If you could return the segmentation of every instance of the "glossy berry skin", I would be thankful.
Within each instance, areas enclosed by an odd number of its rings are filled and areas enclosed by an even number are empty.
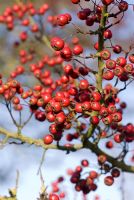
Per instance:
[[[87,8],[83,9],[83,10],[78,12],[77,14],[78,18],[82,20],[86,20],[89,15],[91,14],[91,10],[88,8]]]
[[[115,1],[113,0],[102,0],[102,2],[103,4],[108,6],[109,5]]]
[[[35,114],[35,118],[39,121],[41,122],[45,121],[46,118],[45,113],[41,111],[37,111]]]
[[[125,1],[121,1],[118,6],[119,10],[123,12],[127,10],[128,10],[128,3]]]
[[[113,148],[113,142],[112,141],[108,141],[107,143],[106,141],[106,147],[109,149]]]
[[[93,101],[100,101],[101,99],[101,94],[98,92],[93,92],[92,95]]]
[[[78,55],[82,53],[83,53],[83,49],[81,45],[76,45],[73,49],[73,53],[74,55]]]
[[[55,37],[51,39],[51,44],[52,48],[53,48],[57,51],[62,50],[64,47],[64,42],[61,38],[57,37]]]
[[[83,90],[88,89],[89,85],[88,81],[86,80],[80,80],[79,87],[79,88]]]
[[[112,34],[111,30],[107,29],[108,30],[104,31],[104,38],[107,39],[111,39],[112,38]]]
[[[118,57],[116,60],[116,62],[119,66],[124,67],[125,66],[127,62],[125,58],[123,57]]]
[[[89,163],[87,160],[83,160],[82,159],[81,164],[83,167],[88,167]]]
[[[69,13],[65,13],[65,17],[66,15],[68,19],[68,24],[72,19],[72,18],[70,14]]]
[[[99,45],[97,41],[94,45],[94,47],[97,51],[99,49]]]
[[[70,61],[72,57],[72,52],[70,48],[68,47],[64,47],[61,51],[60,53],[61,57],[67,61]]]
[[[91,105],[91,109],[95,111],[100,111],[101,107],[101,104],[100,103],[96,101],[97,102],[92,102]]]
[[[121,53],[122,49],[123,48],[119,45],[115,45],[114,47],[113,45],[113,52],[117,54]]]
[[[112,116],[110,115],[106,116],[108,117],[102,118],[103,123],[107,125],[111,124],[112,122]]]
[[[56,115],[56,119],[55,120],[56,124],[61,124],[65,122],[66,118],[65,114],[62,112],[61,112]]]
[[[129,61],[132,63],[134,63],[134,54],[130,54],[132,55],[129,55]]]
[[[99,124],[99,120],[100,121],[98,117],[96,116],[92,116],[90,120],[92,124],[96,125]]]
[[[103,79],[108,80],[112,80],[114,78],[114,74],[113,71],[108,70],[104,72],[103,75]]]
[[[81,12],[80,10],[77,14],[78,18],[81,20],[86,20],[87,18],[87,16],[86,11],[85,13],[83,9]]]
[[[110,105],[107,107],[109,114],[115,113],[116,111],[116,106],[112,104],[108,104]]]
[[[64,14],[60,14],[62,15],[58,15],[57,19],[57,23],[59,26],[63,26],[67,24],[68,24],[68,17]]]
[[[72,0],[70,1],[74,4],[76,4],[80,3],[80,0]]]
[[[57,194],[53,194],[53,193],[49,195],[49,200],[60,200],[59,196]]]
[[[43,139],[44,143],[44,144],[48,145],[52,143],[53,141],[53,136],[49,134],[47,135],[45,135]]]
[[[114,135],[114,141],[117,143],[121,143],[123,139],[122,135],[120,133],[116,133],[118,134]]]
[[[88,26],[92,26],[94,23],[95,22],[93,17],[88,17],[86,20],[86,25]]]

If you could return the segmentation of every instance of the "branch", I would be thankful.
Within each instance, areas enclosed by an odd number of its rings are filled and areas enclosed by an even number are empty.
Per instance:
[[[60,145],[58,146],[53,144],[47,145],[45,145],[42,139],[36,139],[25,136],[21,134],[16,133],[12,133],[5,129],[1,127],[0,128],[0,133],[4,135],[9,139],[13,139],[21,141],[22,143],[26,143],[31,145],[35,145],[36,146],[41,147],[47,150],[48,149],[56,149],[63,150],[68,152],[69,151],[76,151],[82,148],[83,147],[82,144],[79,144],[75,145],[75,144],[71,146],[60,146]]]
[[[66,147],[68,146],[58,146],[53,144],[47,145],[45,145],[42,139],[34,139],[29,137],[23,136],[25,135],[20,135],[16,133],[12,133],[1,127],[0,128],[0,132],[9,138],[16,139],[28,144],[32,145],[32,144],[36,146],[41,147],[45,149],[51,149],[67,151],[67,152],[72,151],[72,152],[85,148],[90,150],[97,155],[106,155],[107,159],[107,161],[111,163],[112,165],[121,169],[122,171],[127,172],[134,173],[134,166],[130,166],[126,165],[123,161],[118,161],[117,158],[114,158],[111,156],[102,151],[97,145],[92,143],[89,141],[88,140],[84,141],[84,145],[80,144],[75,144],[72,146]]]
[[[118,161],[117,158],[115,158],[109,155],[103,151],[96,145],[90,142],[91,141],[86,141],[83,148],[85,148],[89,149],[94,153],[97,155],[105,155],[107,157],[107,161],[111,163],[113,166],[113,167],[117,167],[121,169],[121,170],[125,172],[134,173],[134,166],[126,165],[124,161]]]

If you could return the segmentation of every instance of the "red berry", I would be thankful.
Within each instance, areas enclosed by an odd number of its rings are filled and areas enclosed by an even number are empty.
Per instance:
[[[100,101],[101,99],[101,94],[98,92],[94,92],[92,93],[93,101]]]
[[[117,113],[112,114],[112,118],[114,122],[120,122],[122,119],[122,114],[119,112],[115,112]]]
[[[115,45],[114,47],[113,45],[113,52],[117,53],[117,54],[121,53],[122,49],[123,48],[119,45]]]
[[[77,13],[78,18],[82,20],[86,20],[87,18],[87,14],[88,13],[84,12],[84,10],[80,11]]]
[[[113,72],[114,72],[115,76],[118,76],[119,77],[123,74],[124,70],[121,66],[116,66],[116,67]]]
[[[46,117],[44,112],[42,111],[38,111],[36,112],[35,113],[35,117],[38,121],[42,122],[45,121]]]
[[[88,26],[92,26],[94,23],[95,22],[93,17],[88,17],[86,20],[86,25]]]
[[[58,15],[57,19],[57,23],[59,26],[63,26],[67,24],[68,24],[68,16],[64,14],[60,14],[62,15]]]
[[[97,51],[99,49],[99,45],[97,41],[94,45],[94,47]]]
[[[72,57],[72,52],[70,48],[68,47],[64,47],[61,51],[60,56],[61,54],[61,57],[67,61],[70,61]]]
[[[55,120],[56,124],[61,124],[65,122],[66,118],[65,114],[62,112],[61,112],[56,115],[56,119]]]
[[[83,49],[81,45],[76,45],[73,49],[73,53],[74,55],[78,55],[82,53],[83,53]]]
[[[86,80],[80,80],[79,84],[79,88],[83,90],[88,89],[89,85],[88,81]]]
[[[100,103],[96,101],[97,102],[92,102],[91,105],[91,109],[95,111],[100,111],[101,107],[101,104]]]
[[[119,169],[115,168],[113,168],[111,172],[111,175],[115,178],[120,176],[120,172]]]
[[[114,78],[114,74],[113,71],[108,70],[104,72],[103,75],[103,79],[108,80],[112,80]]]
[[[113,0],[102,0],[102,2],[103,4],[108,6],[109,5],[115,1]]]
[[[106,60],[110,59],[111,55],[110,51],[109,51],[105,49],[106,50],[101,51],[100,56],[102,59]]]
[[[127,10],[128,8],[128,3],[125,1],[121,1],[118,6],[119,10],[123,12]]]
[[[53,193],[49,195],[49,200],[60,200],[59,196],[57,194],[53,194]]]
[[[82,166],[87,167],[89,166],[89,162],[86,160],[82,160],[81,163]]]
[[[102,118],[103,123],[107,125],[111,124],[112,122],[112,116],[110,115],[104,118]]]
[[[52,48],[53,48],[57,51],[62,50],[64,47],[64,42],[61,38],[57,37],[55,37],[51,39],[51,44]]]
[[[113,142],[112,141],[108,141],[107,143],[106,141],[106,147],[109,149],[113,148]]]
[[[98,117],[96,116],[92,116],[90,120],[92,124],[97,125],[99,122],[100,121]]]
[[[98,173],[97,172],[92,170],[91,172],[90,170],[90,178],[92,179],[96,179],[98,177]]]
[[[72,0],[70,1],[74,4],[76,4],[80,3],[80,0]]]
[[[45,135],[43,139],[44,143],[44,144],[48,145],[52,143],[53,141],[53,136],[49,134],[47,135]]]
[[[116,65],[116,62],[113,60],[110,59],[106,61],[106,67],[109,69],[115,69]]]
[[[108,30],[104,31],[104,38],[107,39],[111,39],[112,38],[112,34],[111,30],[107,29]]]
[[[104,183],[108,186],[109,186],[113,185],[114,181],[114,178],[111,176],[107,176],[106,178],[105,176]]]
[[[125,66],[127,62],[125,58],[123,57],[118,57],[116,60],[116,62],[119,66],[124,67]]]
[[[109,113],[108,114],[108,109],[106,107],[102,106],[100,111],[100,115],[103,117],[106,117]]]
[[[121,143],[123,139],[122,135],[119,133],[118,133],[114,135],[114,141],[117,143]]]
[[[132,63],[134,63],[134,54],[130,54],[132,55],[129,55],[129,61]]]
[[[78,113],[82,113],[83,111],[83,107],[81,103],[76,103],[75,106],[75,111]]]

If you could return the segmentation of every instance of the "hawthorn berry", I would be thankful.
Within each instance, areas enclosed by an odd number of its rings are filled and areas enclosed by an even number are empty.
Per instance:
[[[83,90],[88,89],[89,85],[88,81],[86,80],[80,80],[79,84],[79,88]]]
[[[111,39],[112,38],[112,34],[111,30],[107,29],[108,30],[104,31],[104,38],[107,39]]]
[[[119,2],[118,6],[119,10],[123,12],[127,10],[128,8],[128,3],[126,1],[122,1],[120,2]]]
[[[48,145],[52,143],[53,141],[53,136],[49,134],[47,135],[45,135],[43,139],[44,143],[44,144]]]
[[[77,45],[75,46],[74,46],[73,50],[73,54],[76,55],[80,55],[83,51],[83,49],[81,45]]]
[[[49,200],[60,200],[59,196],[56,194],[53,193],[49,195]]]
[[[61,14],[57,16],[57,23],[59,26],[63,26],[67,24],[68,24],[69,20],[68,22],[68,16],[64,14]]]
[[[61,38],[57,37],[55,37],[51,39],[51,44],[52,48],[53,48],[57,51],[62,50],[64,47],[64,42]]]
[[[103,4],[108,6],[109,5],[113,3],[115,1],[113,0],[102,0],[102,2]]]
[[[81,164],[83,167],[88,167],[89,166],[89,162],[87,160],[83,160],[82,159]]]
[[[108,186],[109,186],[113,185],[114,181],[114,178],[111,176],[106,176],[104,180],[104,183]]]
[[[111,172],[112,177],[114,177],[115,178],[120,176],[120,173],[119,169],[115,168],[113,168]]]
[[[124,67],[125,66],[127,62],[125,58],[123,57],[118,57],[116,60],[116,64],[117,64],[122,67]]]
[[[117,54],[121,53],[122,49],[123,48],[119,45],[115,45],[114,47],[113,45],[113,52]]]
[[[70,1],[74,4],[76,4],[80,3],[80,0],[72,0]]]
[[[100,56],[103,60],[107,60],[110,59],[111,55],[110,51],[105,49],[106,50],[104,50],[100,52]]]
[[[70,61],[72,57],[72,50],[68,47],[64,47],[61,51],[60,53],[61,57],[67,61]]]

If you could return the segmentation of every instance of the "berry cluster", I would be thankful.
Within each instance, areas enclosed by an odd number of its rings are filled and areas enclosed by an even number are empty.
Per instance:
[[[116,169],[115,162],[118,164],[118,157],[124,164],[124,159],[128,151],[128,147],[129,143],[134,141],[134,125],[131,123],[124,125],[122,121],[124,110],[127,106],[125,102],[121,102],[119,95],[134,79],[134,56],[133,47],[130,46],[129,51],[125,51],[122,46],[113,42],[114,35],[111,28],[123,19],[124,14],[128,9],[129,4],[125,1],[102,0],[98,3],[88,0],[83,0],[87,7],[83,7],[82,0],[71,0],[72,4],[78,4],[80,9],[77,11],[76,16],[80,22],[80,27],[73,23],[72,13],[63,13],[52,16],[49,12],[49,8],[48,4],[44,4],[36,9],[33,3],[25,3],[15,4],[11,7],[7,7],[0,16],[0,23],[6,26],[8,31],[14,31],[18,24],[22,29],[13,45],[17,52],[19,63],[6,78],[0,73],[0,95],[2,102],[7,108],[13,122],[18,129],[19,134],[25,125],[28,123],[32,116],[38,121],[45,124],[47,122],[49,129],[48,133],[42,136],[41,140],[43,148],[51,148],[53,144],[57,148],[65,150],[69,153],[76,150],[75,141],[79,142],[82,148],[88,148],[94,151],[98,157],[98,171],[88,169],[90,166],[86,159],[81,161],[81,165],[77,166],[75,170],[70,173],[71,177],[70,180],[75,186],[76,191],[82,191],[84,195],[96,190],[99,177],[102,174],[107,174],[104,179],[104,183],[109,186],[113,184],[115,179],[120,176],[120,164]],[[78,34],[94,36],[98,41],[93,44],[93,54],[86,54],[87,50],[81,40],[76,35],[62,38],[64,36],[55,30],[59,29],[62,34],[66,27],[73,25],[76,34]],[[112,149],[116,146],[122,144],[122,152],[112,164],[113,159],[109,159],[108,153],[103,155],[98,144],[105,140],[105,145],[106,149]],[[65,192],[60,191],[59,184],[65,179],[61,176],[57,181],[52,184],[52,192],[49,196],[49,200],[58,200],[66,197]],[[47,53],[44,49],[38,57],[38,50],[31,46],[25,46],[29,40],[34,41],[47,45]],[[24,86],[21,79],[22,75],[31,80],[31,75],[34,80],[30,86]],[[30,116],[25,122],[20,116],[25,110],[29,110]],[[18,111],[20,119],[14,119],[13,110]],[[90,60],[94,61],[99,64],[95,67],[91,65]],[[47,36],[47,25],[49,27],[51,34]],[[124,85],[123,89],[118,85],[119,81]],[[86,178],[83,174],[84,170],[88,170]],[[83,21],[88,31],[83,30]],[[43,23],[46,19],[45,29]],[[113,6],[117,9],[112,10]],[[118,19],[121,14],[121,19]]]

